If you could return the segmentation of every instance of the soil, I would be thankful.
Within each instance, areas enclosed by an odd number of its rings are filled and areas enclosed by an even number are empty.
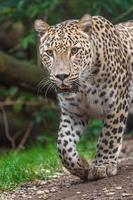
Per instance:
[[[26,200],[30,199],[35,200],[87,200],[133,200],[133,138],[130,138],[124,143],[122,152],[121,157],[119,160],[119,164],[118,175],[111,177],[102,179],[97,181],[85,182],[82,181],[78,178],[71,175],[66,171],[59,173],[54,176],[52,180],[48,181],[37,180],[33,182],[25,184],[18,188],[10,192],[6,192],[0,193],[0,200]]]

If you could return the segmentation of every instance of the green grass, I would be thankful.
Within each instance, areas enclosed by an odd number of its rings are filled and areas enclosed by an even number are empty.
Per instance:
[[[0,155],[0,190],[8,190],[13,188],[23,183],[37,179],[41,179],[46,180],[50,178],[57,172],[61,169],[61,164],[59,159],[58,156],[56,145],[52,144],[54,145],[41,146],[43,145],[35,145],[28,148],[24,149],[19,152],[13,151],[7,153],[1,154]],[[87,159],[91,158],[94,154],[95,142],[87,142],[81,141],[79,145],[78,144],[78,149],[83,156],[84,154]]]
[[[82,155],[87,159],[91,159],[95,156],[96,142],[94,139],[88,140],[86,137],[82,139],[81,140],[77,146],[77,148],[80,154]]]
[[[58,157],[55,146],[50,145],[45,148],[39,145],[35,146],[33,146],[27,149],[23,150],[18,153],[14,151],[4,155],[0,157],[0,190],[3,190],[12,188],[24,182],[34,180],[35,178],[46,179],[44,180],[49,179],[49,177],[53,175],[55,172],[59,170],[60,166],[59,160]]]

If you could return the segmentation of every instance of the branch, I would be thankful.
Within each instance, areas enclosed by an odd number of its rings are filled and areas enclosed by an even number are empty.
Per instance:
[[[14,138],[10,135],[9,131],[9,127],[7,115],[3,106],[0,105],[0,109],[1,109],[3,115],[3,119],[5,130],[5,134],[7,138],[11,143],[12,148],[15,148],[16,147]]]
[[[34,123],[31,121],[22,139],[20,143],[17,148],[17,151],[19,151],[23,146],[26,142],[28,138],[28,137],[32,130],[34,126]]]
[[[43,101],[31,101],[17,100],[13,101],[11,100],[7,100],[9,101],[0,102],[0,106],[4,107],[8,107],[13,106],[17,104],[18,106],[18,104],[24,106],[32,106],[35,107],[33,106],[37,107],[42,106],[47,104]]]
[[[42,71],[41,68],[38,67],[34,65],[31,65],[27,63],[16,59],[9,55],[4,53],[5,52],[0,51],[0,83],[4,84],[5,85],[15,85],[25,90],[28,90],[36,94],[37,94],[37,86],[39,82],[40,82],[42,78],[47,78],[47,73],[46,71]],[[49,90],[48,93],[48,97],[55,99],[55,93],[51,90]],[[47,86],[43,88],[42,94],[44,94],[48,87]]]
[[[39,100],[35,101],[29,100],[25,101],[27,100],[13,100],[15,101],[11,100],[4,100],[6,101],[1,101],[0,103],[0,107],[10,107],[16,105],[28,106],[35,107],[40,107],[48,105],[53,109],[56,110],[58,110],[57,106],[56,106],[52,100],[47,101],[45,100]]]

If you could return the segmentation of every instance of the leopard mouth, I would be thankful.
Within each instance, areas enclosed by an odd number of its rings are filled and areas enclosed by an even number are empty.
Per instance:
[[[76,93],[78,90],[78,86],[73,83],[74,84],[67,86],[69,85],[66,85],[62,84],[61,86],[57,88],[58,93],[72,93],[72,92]]]
[[[58,92],[61,92],[59,93],[64,92],[71,92],[72,86],[68,86],[63,84],[58,87]]]

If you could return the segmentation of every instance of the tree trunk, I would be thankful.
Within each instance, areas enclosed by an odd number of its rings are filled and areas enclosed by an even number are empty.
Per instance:
[[[15,85],[22,88],[23,89],[28,90],[36,94],[37,94],[37,86],[39,82],[40,82],[42,78],[46,78],[47,76],[47,75],[46,71],[42,71],[39,67],[33,65],[32,67],[30,64],[20,61],[13,57],[8,55],[1,51],[0,52],[0,83],[4,84],[5,85]],[[53,91],[48,91],[48,92],[47,96],[51,98],[55,98],[55,95]],[[47,87],[45,87],[42,94],[44,94],[47,89]]]

